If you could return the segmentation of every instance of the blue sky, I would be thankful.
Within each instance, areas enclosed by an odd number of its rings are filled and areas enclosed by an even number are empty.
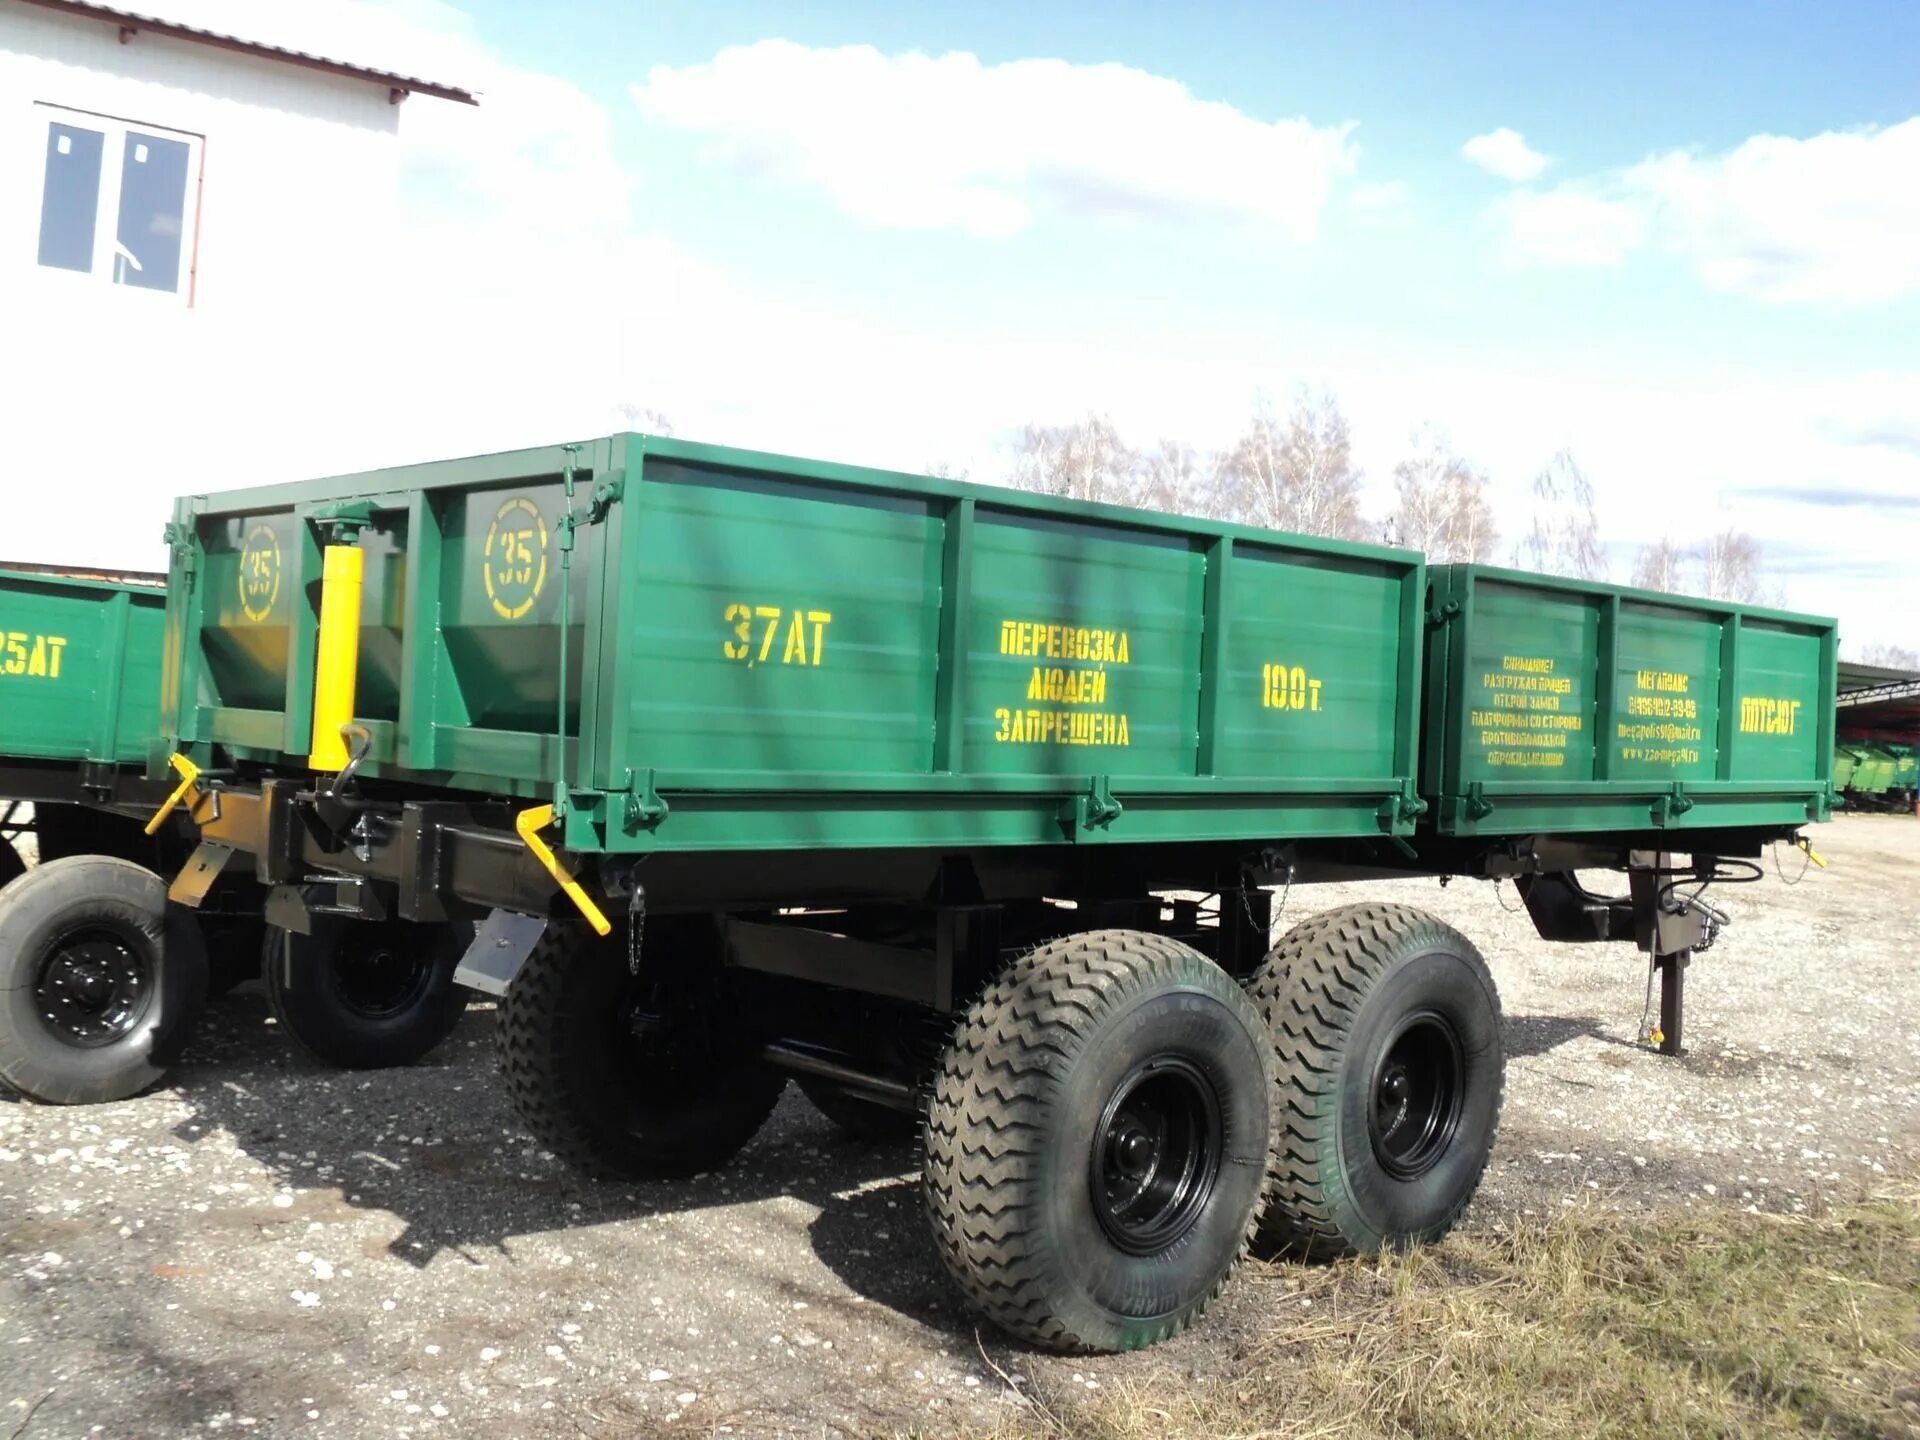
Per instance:
[[[239,28],[480,88],[481,110],[409,102],[401,183],[414,226],[436,237],[447,311],[421,323],[474,340],[448,346],[445,414],[416,402],[412,429],[381,432],[405,456],[610,428],[626,406],[662,410],[685,435],[912,469],[942,462],[997,479],[1017,428],[1106,410],[1132,442],[1229,446],[1259,395],[1326,386],[1346,407],[1376,515],[1419,426],[1436,426],[1490,475],[1508,539],[1528,526],[1527,483],[1556,450],[1569,446],[1593,477],[1618,579],[1643,543],[1737,526],[1760,536],[1793,606],[1839,615],[1850,643],[1920,644],[1920,6],[1909,0],[1848,4],[808,4],[521,5],[489,0],[329,0],[232,8],[233,0],[176,0]]]
[[[1287,256],[1285,275],[1262,274],[1266,236],[1202,228],[1091,235],[1069,224],[1037,228],[998,246],[849,225],[821,194],[757,183],[717,169],[684,134],[617,111],[616,149],[645,179],[645,209],[667,215],[677,236],[746,277],[871,306],[871,296],[842,294],[855,275],[888,295],[893,314],[987,330],[1043,301],[1070,322],[1158,336],[1165,327],[1272,327],[1302,344],[1367,345],[1379,334],[1444,352],[1484,345],[1673,365],[1891,363],[1912,358],[1911,337],[1873,313],[1797,313],[1791,320],[1701,290],[1675,265],[1642,264],[1620,285],[1567,284],[1562,276],[1503,273],[1489,262],[1476,217],[1502,184],[1459,163],[1464,139],[1503,126],[1519,130],[1569,174],[1616,167],[1673,147],[1732,148],[1751,136],[1895,124],[1920,111],[1920,4],[1888,0],[1877,5],[1706,5],[1338,4],[1101,5],[667,4],[641,6],[470,4],[475,33],[525,64],[560,72],[615,103],[646,70],[706,62],[723,49],[778,36],[816,49],[865,44],[890,53],[968,51],[989,64],[1039,56],[1138,67],[1266,121],[1299,114],[1322,124],[1354,121],[1361,180],[1407,185],[1422,215],[1418,243],[1331,216],[1325,245]],[[927,270],[975,282],[965,312],[953,314],[948,286],[927,284]],[[1145,289],[1153,298],[1119,321],[1111,309]]]

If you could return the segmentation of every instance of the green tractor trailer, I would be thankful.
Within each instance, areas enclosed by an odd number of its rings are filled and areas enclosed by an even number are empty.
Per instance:
[[[1901,794],[1903,800],[1910,805],[1915,799],[1916,791],[1920,791],[1920,747],[1908,742],[1888,741],[1886,747],[1894,759],[1889,788]]]
[[[261,914],[266,891],[235,874],[191,911],[165,905],[166,883],[194,853],[197,833],[179,808],[152,823],[179,780],[146,773],[158,740],[166,610],[166,576],[96,576],[18,565],[0,567],[0,1087],[49,1103],[93,1103],[125,1098],[157,1082],[185,1046],[205,997],[260,973],[268,929]],[[282,1029],[318,1058],[342,1065],[406,1064],[443,1038],[464,1007],[465,992],[452,983],[453,954],[437,968],[423,965],[416,946],[364,955],[336,951],[322,973],[291,986],[284,965],[267,966],[267,991]],[[30,873],[13,841],[30,836],[40,863]]]
[[[1834,789],[1843,793],[1847,804],[1865,810],[1912,812],[1920,785],[1920,763],[1914,743],[1884,737],[1856,736],[1843,741],[1835,752]]]
[[[144,823],[167,791],[144,777],[149,750],[157,733],[165,608],[164,577],[90,577],[21,566],[0,569],[0,1087],[60,1102],[114,1099],[157,1081],[176,1055],[207,988],[207,968],[194,915],[167,909],[158,871],[172,872],[190,856],[192,841],[173,826],[148,835]],[[31,834],[40,864],[29,873],[13,841]],[[200,922],[217,924],[217,905],[209,905]],[[154,963],[163,948],[176,958],[169,966]]]
[[[1832,766],[1832,786],[1836,793],[1844,792],[1850,788],[1859,757],[1855,749],[1845,744],[1836,745]]]
[[[1275,893],[1318,881],[1422,875],[1512,879],[1544,938],[1635,945],[1662,976],[1662,1048],[1680,1049],[1686,967],[1726,924],[1708,888],[1759,876],[1756,856],[1830,813],[1836,634],[1830,621],[1483,567],[1426,567],[1420,555],[647,436],[584,443],[181,499],[174,507],[154,782],[166,774],[197,847],[170,882],[173,905],[192,910],[238,878],[259,890],[284,964],[310,969],[373,934],[439,946],[466,921],[458,979],[498,998],[503,1083],[540,1142],[588,1173],[635,1180],[718,1167],[750,1140],[790,1078],[847,1128],[916,1137],[935,1245],[971,1301],[1012,1335],[1049,1348],[1134,1348],[1175,1333],[1205,1308],[1249,1246],[1318,1254],[1360,1252],[1444,1234],[1478,1186],[1499,1121],[1503,1057],[1497,993],[1472,941],[1416,908],[1373,902],[1313,916],[1271,943]],[[1591,892],[1578,873],[1616,870],[1619,893]]]

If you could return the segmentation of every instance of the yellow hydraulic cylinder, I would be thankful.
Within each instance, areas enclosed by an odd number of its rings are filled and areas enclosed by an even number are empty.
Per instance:
[[[337,772],[346,766],[349,756],[342,729],[353,720],[363,581],[364,552],[356,545],[336,544],[325,547],[314,690],[310,766],[315,771]]]

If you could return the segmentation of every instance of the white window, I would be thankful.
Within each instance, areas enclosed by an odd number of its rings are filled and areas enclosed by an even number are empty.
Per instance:
[[[118,285],[190,297],[199,193],[201,137],[134,122],[36,104],[33,110],[36,129],[44,139],[45,165],[39,211],[37,262],[43,267],[81,273]]]

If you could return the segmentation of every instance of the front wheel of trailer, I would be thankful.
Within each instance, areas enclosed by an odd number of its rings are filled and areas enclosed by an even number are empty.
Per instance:
[[[471,924],[430,924],[391,920],[328,924],[305,936],[270,927],[265,940],[262,973],[271,1006],[279,1022],[310,1055],[328,1064],[353,1070],[411,1065],[448,1037],[466,1007],[468,992],[453,982],[453,974],[472,936]]]
[[[504,1082],[523,1124],[543,1146],[584,1174],[618,1180],[680,1179],[713,1170],[728,1162],[765,1123],[785,1086],[785,1077],[760,1064],[750,1039],[727,1028],[722,996],[703,1004],[679,988],[700,969],[699,935],[676,936],[668,921],[656,921],[647,931],[647,950],[663,949],[668,963],[646,966],[659,980],[635,975],[623,941],[599,941],[578,924],[555,923],[535,947],[501,1002],[496,1033]]]
[[[59,1104],[101,1103],[129,1098],[161,1081],[185,1044],[206,998],[207,962],[192,914],[167,905],[165,885],[156,874],[126,860],[83,854],[49,861],[10,882],[0,894],[0,1081],[30,1099]]]

